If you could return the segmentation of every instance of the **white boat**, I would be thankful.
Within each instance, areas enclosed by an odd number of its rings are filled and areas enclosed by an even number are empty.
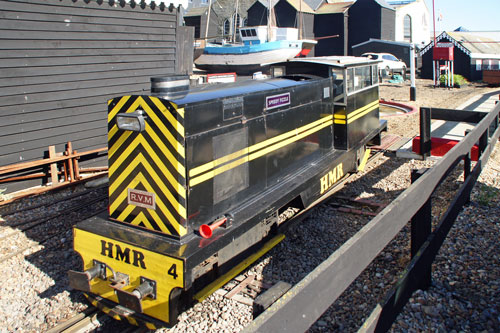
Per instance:
[[[266,65],[275,62],[281,62],[295,57],[306,56],[312,48],[318,42],[314,40],[306,40],[298,38],[299,29],[295,28],[284,28],[261,26],[251,27],[240,28],[239,34],[242,42],[238,44],[233,44],[209,45],[205,46],[203,53],[194,61],[197,68],[207,70],[213,72],[235,72],[238,74],[247,74],[264,69]]]

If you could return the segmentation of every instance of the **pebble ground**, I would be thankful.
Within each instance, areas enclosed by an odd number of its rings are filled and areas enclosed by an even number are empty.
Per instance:
[[[391,330],[395,332],[500,332],[500,245],[498,239],[500,224],[500,143],[497,147],[483,171],[473,191],[470,202],[460,214],[438,255],[434,264],[432,285],[428,290],[416,292],[397,319]],[[4,277],[0,291],[0,332],[43,332],[70,317],[88,306],[79,292],[70,290],[67,285],[66,270],[79,268],[79,258],[72,250],[70,225],[88,213],[80,211],[50,223],[35,233],[20,233],[15,237],[0,239],[0,259],[27,244],[34,245],[23,253],[0,263],[0,276]],[[280,280],[296,284],[369,221],[369,217],[339,212],[334,206],[323,204],[313,210],[309,217],[286,233],[286,239],[244,273],[257,275],[257,279],[272,283]],[[409,261],[409,230],[406,226],[346,291],[318,320],[311,328],[310,332],[356,331],[390,288]],[[384,156],[357,177],[340,192],[343,196],[368,198],[382,203],[388,203],[410,185],[409,176],[412,169],[432,166],[432,161],[403,160],[390,156]],[[215,294],[181,314],[177,325],[164,332],[239,332],[252,320],[251,307]],[[28,212],[5,217],[0,224],[0,238],[16,229],[10,225],[59,210],[59,205]],[[460,173],[456,171],[434,198],[437,207],[432,211],[436,218],[445,210],[447,194],[457,187],[462,180]],[[392,117],[390,127],[394,133],[404,134],[414,130],[415,116]],[[15,205],[19,208],[27,207],[40,200],[50,200],[54,197],[71,194],[73,190],[22,200]],[[106,323],[96,331],[105,332],[117,332],[126,328],[121,323]],[[40,235],[56,232],[60,234],[48,243],[41,243]]]

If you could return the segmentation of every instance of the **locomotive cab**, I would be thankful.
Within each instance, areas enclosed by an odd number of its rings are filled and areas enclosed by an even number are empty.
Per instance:
[[[202,301],[213,289],[207,283],[218,276],[233,273],[239,255],[254,250],[267,241],[267,250],[283,238],[280,233],[286,225],[278,215],[291,202],[305,209],[323,196],[347,173],[355,171],[368,143],[378,139],[386,124],[379,121],[377,63],[367,58],[341,57],[297,59],[271,66],[273,78],[190,88],[187,76],[152,78],[151,95],[116,97],[108,103],[109,215],[93,217],[76,225],[74,229],[74,248],[83,259],[83,270],[69,272],[70,284],[73,288],[84,291],[92,304],[116,317],[152,328],[162,324],[173,325],[179,311],[194,300]]]

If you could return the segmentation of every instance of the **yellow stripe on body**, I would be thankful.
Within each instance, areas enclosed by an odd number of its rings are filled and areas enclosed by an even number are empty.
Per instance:
[[[273,151],[303,138],[318,131],[327,126],[332,124],[332,115],[328,115],[328,116],[301,127],[266,140],[262,142],[225,156],[213,161],[192,169],[189,173],[190,177],[200,174],[209,170],[215,169],[197,177],[191,178],[188,185],[191,187],[203,182],[219,174]],[[225,165],[219,168],[216,167],[235,158],[241,157],[239,156],[246,155],[241,158]],[[265,147],[268,146],[268,147],[250,155],[250,153]],[[272,143],[279,142],[276,144]],[[280,141],[285,139],[285,141]]]
[[[366,164],[370,155],[371,150],[370,149],[366,149],[363,157],[358,168],[358,171],[364,171]]]
[[[329,120],[322,124],[298,135],[268,147],[250,155],[249,160],[253,160],[257,158],[279,149],[294,142],[306,137],[328,126],[333,124],[333,120]]]
[[[110,204],[109,209],[110,215],[112,215],[118,207],[123,201],[127,199],[128,195],[127,191],[122,191],[114,201]]]
[[[379,102],[378,100],[369,104],[350,113],[346,116],[345,114],[345,110],[343,110],[343,113],[336,113],[334,117],[335,117],[334,123],[337,124],[348,124],[353,122],[363,116],[369,113],[379,107]]]
[[[327,116],[319,119],[313,122],[303,126],[277,136],[266,140],[260,143],[253,145],[249,147],[249,152],[253,152],[274,143],[285,139],[298,134],[299,133],[314,127],[328,120],[332,120],[332,114]]]
[[[257,252],[253,254],[239,264],[223,275],[208,285],[194,296],[194,299],[201,302],[241,272],[270,250],[284,239],[286,235],[280,234],[275,237],[269,241]]]
[[[150,330],[155,330],[157,329],[156,325],[153,324],[148,322],[145,322],[146,327]]]
[[[248,154],[248,148],[245,148],[238,151],[217,159],[213,161],[192,169],[189,172],[189,176],[192,177],[207,171],[211,169],[215,169],[218,166],[225,163],[230,161],[243,155]]]
[[[117,169],[122,165],[127,157],[134,151],[140,143],[148,153],[159,168],[164,171],[163,173],[167,178],[169,182],[176,190],[179,195],[185,199],[186,197],[186,191],[183,185],[179,184],[175,177],[169,172],[167,168],[161,160],[155,153],[147,141],[143,136],[138,136],[125,150],[115,162],[111,164],[108,172],[111,177]],[[162,151],[167,157],[167,158],[180,175],[184,177],[185,169],[181,163],[176,160],[174,162],[170,160],[175,158],[168,151],[165,146],[160,147]],[[119,185],[128,174],[129,173],[123,172],[116,181],[113,182],[110,187],[110,193],[114,192],[115,187]],[[133,168],[137,166],[137,155],[134,159],[133,166],[128,166],[128,170],[133,170]],[[144,157],[141,153],[140,157]],[[145,162],[146,159],[142,158]]]
[[[135,319],[135,318],[128,316],[130,317],[126,317],[128,321],[131,325],[138,326],[139,326],[138,322]]]
[[[117,218],[117,220],[121,221],[125,221],[125,220],[130,214],[137,206],[127,204],[127,206],[120,214]],[[122,192],[122,194],[125,193],[125,198],[127,198],[127,188],[126,190]],[[137,184],[132,185],[132,183],[128,186],[134,186],[134,188]],[[137,182],[140,183],[140,182],[141,181]]]
[[[374,110],[379,107],[378,103],[377,105],[373,106],[367,110],[362,113],[360,113],[353,117],[348,119],[348,123],[351,123],[363,116],[364,116]]]
[[[189,172],[189,176],[192,177],[207,171],[211,169],[215,169],[219,165],[223,164],[231,160],[260,149],[274,143],[298,134],[300,132],[306,130],[315,126],[327,120],[332,118],[332,115],[328,115],[316,121],[301,127],[269,139],[263,141],[259,143],[225,156],[192,169]]]
[[[113,108],[108,114],[108,123],[110,122],[121,109],[125,103],[129,100],[131,96],[123,96],[117,104]],[[108,102],[108,106],[112,101],[114,100],[109,100]]]
[[[167,139],[177,152],[184,158],[185,156],[185,151],[184,147],[170,132],[165,126],[163,123],[149,106],[144,101],[143,103],[143,107],[146,112],[147,115],[152,119],[154,123],[166,137]],[[139,99],[143,100],[140,96]]]
[[[152,230],[153,228],[153,227],[149,222],[147,218],[142,211],[134,218],[134,220],[129,223],[133,225],[139,226],[140,223],[142,223],[146,226],[145,227]]]
[[[352,117],[359,113],[364,111],[367,109],[371,108],[375,105],[378,105],[380,101],[376,100],[366,105],[351,112],[347,115],[347,119],[348,118]],[[345,109],[344,111],[343,109],[341,113],[337,113],[333,116],[337,119],[346,119]]]
[[[176,130],[182,137],[185,137],[185,130],[183,125],[178,121],[177,120],[163,104],[158,98],[151,97],[150,99],[151,99],[158,109],[161,112],[165,115],[167,119]]]
[[[178,114],[183,118],[184,118],[184,108],[177,108],[177,105],[174,103],[170,103],[177,111]]]
[[[245,156],[239,159],[225,165],[221,167],[208,172],[200,176],[190,179],[189,183],[191,188],[192,187],[207,180],[216,176],[217,175],[236,167],[249,161],[249,160],[248,152]]]
[[[108,143],[111,140],[114,135],[118,132],[118,128],[116,124],[110,129],[112,130],[109,130],[108,135]]]
[[[113,145],[114,146],[109,147],[108,154],[108,160],[112,157],[117,150],[127,139],[132,133],[132,131],[124,131],[120,137],[118,139]],[[111,138],[109,136],[108,138],[108,143]]]

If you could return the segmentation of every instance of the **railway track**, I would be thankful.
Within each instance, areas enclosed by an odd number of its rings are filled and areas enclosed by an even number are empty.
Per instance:
[[[75,333],[92,332],[97,330],[106,331],[118,331],[121,333],[141,333],[150,332],[150,330],[144,327],[138,327],[130,325],[126,327],[115,328],[111,329],[105,325],[109,325],[112,319],[103,313],[98,311],[96,308],[89,308],[81,312],[48,330],[47,333]]]
[[[82,314],[76,316],[55,327],[49,332],[76,332],[91,331],[99,327],[105,330],[109,327],[111,332],[116,325],[120,325],[120,331],[126,330],[126,332],[143,332],[148,330],[130,326],[123,328],[126,324],[122,323],[118,324],[103,314],[88,310]],[[253,273],[248,273],[248,269],[231,279],[231,282],[217,290],[216,294],[220,295],[225,294],[224,298],[229,300],[248,305],[253,303],[257,297],[267,290],[267,287],[260,290],[255,290],[255,284],[264,283],[261,281],[255,281],[243,287],[241,285],[248,281],[247,278]],[[53,223],[53,220],[57,220],[69,215],[69,210],[75,210],[81,212],[91,202],[82,203],[81,193],[71,197],[78,198],[79,203],[59,213],[37,219],[30,220],[28,224],[20,224],[17,226],[29,229],[23,232],[33,232],[46,223]],[[38,240],[51,252],[62,250],[55,247],[52,250],[47,243],[51,243],[50,240],[64,231],[61,230],[51,235],[44,235],[43,239]],[[309,212],[301,213],[291,212],[287,218],[299,221],[305,218]],[[384,151],[374,151],[367,162],[368,166],[383,155]],[[0,259],[0,263],[29,249],[34,246],[27,246],[11,254],[8,258],[4,257]],[[337,186],[338,190],[346,183],[352,180],[357,174],[351,174],[344,178]],[[90,217],[90,213],[88,216],[82,216],[78,219],[84,219]],[[60,200],[49,203],[55,206]],[[42,251],[38,257],[48,252]],[[71,225],[76,222],[73,218]],[[266,287],[271,286],[270,282]],[[3,238],[4,243],[7,238]],[[91,191],[86,192],[88,195]],[[244,278],[242,282],[241,277]],[[48,221],[42,222],[44,220]],[[235,289],[238,288],[242,290]]]
[[[234,271],[231,276],[224,275],[210,284],[205,288],[214,290],[213,294],[217,295],[225,299],[229,300],[249,306],[255,309],[259,312],[263,311],[273,303],[268,300],[274,298],[274,300],[278,298],[292,286],[287,283],[280,281],[273,283],[257,279],[255,274],[250,271],[252,264],[245,266],[239,271]],[[313,207],[320,203],[330,203],[335,197],[335,193],[343,187],[347,183],[351,181],[357,177],[358,173],[353,173],[346,176],[331,189],[327,197],[314,203],[310,208],[301,211],[291,208],[283,212],[279,217],[280,223],[283,227],[279,231],[284,233],[288,229],[304,220],[311,212]],[[379,158],[383,156],[386,150],[382,149],[372,151],[364,166],[369,167],[376,162]],[[374,206],[373,202],[360,202],[366,206]],[[351,198],[350,202],[354,204],[360,201]],[[345,201],[349,201],[348,198],[341,198]],[[263,254],[256,262],[263,258]]]
[[[79,313],[49,330],[48,329],[47,333],[61,333],[82,332],[91,330],[96,328],[100,325],[100,321],[105,319],[102,314],[99,316],[98,310],[91,308]]]
[[[68,216],[72,213],[84,210],[88,210],[88,207],[97,206],[102,202],[107,199],[107,193],[95,197],[95,193],[105,187],[100,187],[73,194],[58,200],[51,201],[46,206],[39,204],[26,208],[26,210],[17,210],[7,214],[8,216],[19,213],[33,210],[42,207],[49,207],[72,200],[76,201],[76,203],[53,214],[37,218],[33,218],[17,222],[5,222],[3,226],[17,229],[0,237],[0,242],[5,242],[10,239],[24,233],[30,232],[34,234],[38,234],[35,229],[53,221],[58,222],[58,219],[64,220],[64,216]],[[18,248],[14,251],[0,257],[0,264],[30,249],[45,245],[48,242],[71,228],[76,222],[104,212],[106,208],[95,211],[92,211],[77,220],[70,223],[62,223],[70,225],[64,228],[57,227],[51,232],[40,232],[35,243]],[[89,195],[92,196],[90,200],[86,197]]]
[[[60,199],[53,200],[49,202],[44,201],[37,204],[31,205],[28,207],[19,208],[10,210],[7,208],[14,203],[11,204],[1,208],[0,216],[4,218],[15,214],[22,213],[33,210],[39,208],[47,208],[61,203],[65,201],[68,201],[72,199],[82,197],[88,194],[98,191],[102,189],[107,188],[107,184],[103,186],[99,186],[74,193],[70,195],[64,197]]]

